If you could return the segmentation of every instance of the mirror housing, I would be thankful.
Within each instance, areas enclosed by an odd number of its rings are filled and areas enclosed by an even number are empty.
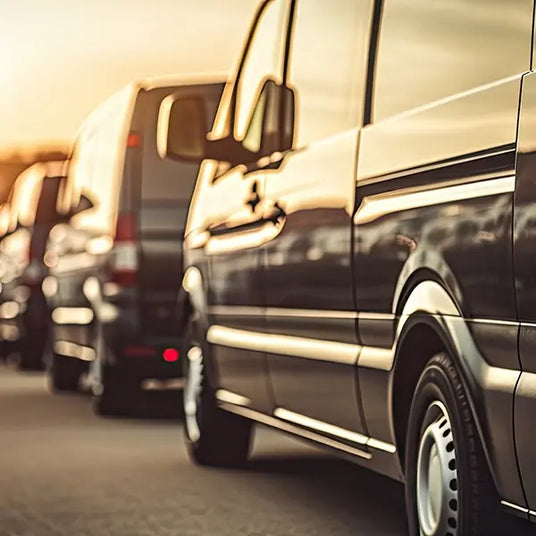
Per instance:
[[[192,94],[188,95],[181,95],[173,94],[165,98],[160,107],[157,130],[157,149],[160,157],[193,162],[199,162],[205,158],[206,152],[208,126],[204,99],[199,95]]]
[[[194,93],[170,95],[164,99],[160,107],[157,130],[157,149],[160,157],[186,162],[199,163],[206,159],[228,162],[232,165],[249,164],[274,153],[287,151],[293,147],[295,96],[293,89],[269,79],[263,85],[243,142],[231,136],[215,140],[206,139],[211,126],[207,124],[206,102],[203,97]]]

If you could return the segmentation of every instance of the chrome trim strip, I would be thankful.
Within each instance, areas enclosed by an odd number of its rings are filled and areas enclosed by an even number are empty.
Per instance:
[[[350,431],[334,425],[315,419],[278,407],[274,411],[274,416],[283,420],[291,422],[307,428],[310,428],[329,435],[339,437],[357,444],[366,445],[369,438],[362,434]]]
[[[511,149],[506,149],[494,151],[481,155],[464,157],[446,162],[419,166],[401,171],[395,172],[363,178],[357,180],[357,186],[360,187],[400,178],[403,178],[437,170],[447,169],[459,165],[484,159],[514,152],[516,148],[512,147]],[[480,175],[449,180],[442,181],[437,183],[436,187],[441,186],[445,187],[448,186],[465,184],[469,182],[475,182],[475,180],[487,180],[504,177],[505,171],[498,171]]]
[[[528,508],[522,507],[512,503],[502,500],[501,501],[501,505],[508,508],[515,510],[524,514],[528,514],[531,513]]]
[[[261,352],[305,358],[351,365],[355,365],[361,348],[359,345],[330,341],[291,336],[241,330],[213,324],[208,330],[207,337],[208,342],[223,346]]]
[[[394,348],[387,348],[368,346],[363,346],[357,362],[358,367],[368,368],[386,371],[390,371],[394,361]]]
[[[452,186],[416,190],[412,188],[373,195],[364,198],[354,217],[354,224],[358,225],[368,223],[388,214],[426,206],[430,206],[462,200],[513,192],[515,185],[515,175],[496,179],[484,180],[476,180],[470,183]]]
[[[487,319],[469,318],[464,320],[469,323],[490,324],[494,325],[513,326],[519,326],[520,322],[503,320]]]
[[[393,454],[397,452],[396,446],[392,444],[376,439],[372,438],[369,438],[367,445],[368,447],[373,448],[377,450],[380,450]]]
[[[286,422],[251,409],[226,403],[221,403],[220,407],[225,410],[256,421],[263,424],[282,430],[326,446],[369,460],[373,457],[371,454],[365,451],[358,449],[308,430],[303,429]]]
[[[224,234],[213,236],[205,243],[205,253],[208,255],[215,255],[259,247],[264,244],[272,240],[280,233],[283,226],[272,223],[267,221],[257,229],[251,230],[234,231],[230,230],[228,234]]]
[[[364,312],[358,312],[358,319],[369,320],[378,320],[391,321],[395,320],[396,316],[395,314],[391,313]]]
[[[280,317],[326,318],[351,319],[387,320],[391,321],[395,319],[395,315],[391,313],[361,312],[338,310],[304,309],[285,308],[248,306],[222,305],[211,305],[207,308],[209,314],[225,316],[225,315],[248,316],[263,316],[261,315]]]
[[[218,389],[215,394],[216,397],[219,401],[241,406],[248,406],[251,404],[251,400],[246,397],[233,392],[222,389]]]
[[[278,407],[274,412],[274,416],[285,421],[289,421],[300,426],[303,426],[325,434],[338,437],[354,443],[391,453],[396,453],[396,446],[359,433],[354,432],[325,422]]]
[[[264,316],[266,309],[262,307],[250,306],[219,305],[208,305],[207,310],[208,314],[220,316]]]
[[[215,305],[207,307],[209,314],[220,315],[256,316],[293,317],[316,318],[356,319],[358,316],[357,312],[351,311],[318,310],[312,309],[303,309],[283,308],[267,307],[267,308],[251,306],[226,306]]]

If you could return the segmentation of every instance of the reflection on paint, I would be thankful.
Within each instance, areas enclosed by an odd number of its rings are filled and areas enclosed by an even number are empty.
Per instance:
[[[78,307],[60,307],[52,310],[52,319],[55,324],[64,324],[85,325],[89,324],[93,321],[94,315],[92,310],[88,308]]]

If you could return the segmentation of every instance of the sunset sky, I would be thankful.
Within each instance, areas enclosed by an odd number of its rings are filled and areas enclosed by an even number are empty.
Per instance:
[[[0,0],[0,149],[21,144],[71,141],[83,118],[106,97],[133,79],[162,74],[228,70],[236,58],[257,4],[254,0]]]

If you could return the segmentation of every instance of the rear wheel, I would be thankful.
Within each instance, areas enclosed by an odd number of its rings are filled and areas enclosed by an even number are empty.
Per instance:
[[[411,406],[406,447],[406,497],[410,536],[482,536],[512,534],[528,534],[531,529],[530,524],[503,514],[476,428],[467,397],[459,375],[450,357],[445,354],[438,354],[431,359],[420,377]]]
[[[133,411],[136,399],[140,389],[139,383],[134,379],[129,377],[119,369],[111,366],[102,366],[100,381],[92,387],[93,405],[96,414],[103,416],[114,416],[127,415]]]
[[[19,344],[19,355],[18,368],[22,370],[43,370],[45,366],[44,360],[44,356],[47,345],[47,333],[46,329],[40,329],[30,333],[27,333],[21,340]]]
[[[79,381],[84,369],[79,360],[53,353],[51,365],[49,373],[52,390],[56,392],[75,391],[78,389]]]
[[[191,459],[198,464],[203,465],[226,467],[243,465],[247,461],[248,457],[252,432],[252,422],[239,416],[227,412],[218,407],[214,391],[208,380],[204,352],[198,338],[190,336],[190,341],[184,358],[186,383],[183,393],[185,424],[184,428],[187,448]]]

